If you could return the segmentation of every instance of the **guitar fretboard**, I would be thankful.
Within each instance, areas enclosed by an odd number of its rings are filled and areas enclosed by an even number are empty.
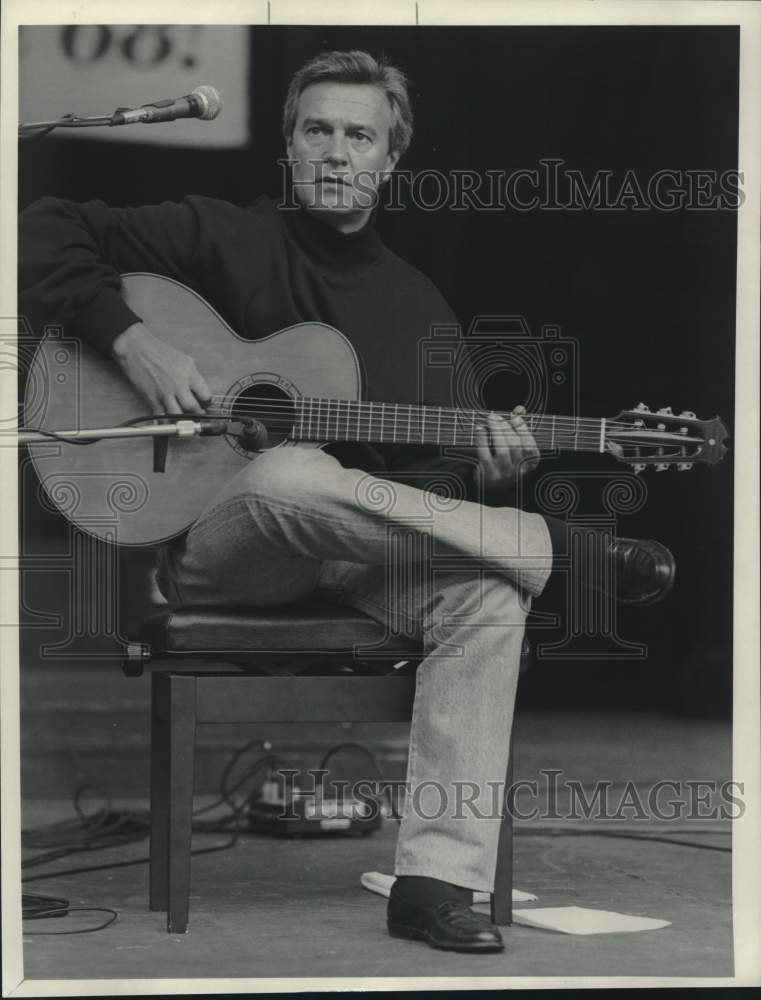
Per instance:
[[[478,443],[477,430],[485,426],[488,412],[422,405],[387,403],[307,397],[300,397],[293,401],[292,428],[288,436],[295,440],[365,441],[382,443],[423,444],[475,447]],[[524,420],[540,448],[582,451],[603,451],[606,420],[539,414],[525,414]],[[508,413],[498,413],[499,417],[509,417]]]

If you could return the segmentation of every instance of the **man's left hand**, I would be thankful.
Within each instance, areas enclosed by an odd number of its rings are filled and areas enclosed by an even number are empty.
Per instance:
[[[499,500],[513,490],[520,478],[539,464],[540,456],[536,442],[524,419],[526,411],[522,405],[514,408],[507,419],[492,413],[487,417],[487,427],[477,428],[475,437],[482,479],[487,501]]]

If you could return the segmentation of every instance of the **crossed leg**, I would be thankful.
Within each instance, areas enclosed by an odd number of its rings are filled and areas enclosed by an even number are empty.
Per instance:
[[[332,601],[358,608],[392,629],[400,627],[422,641],[426,659],[418,667],[407,779],[407,793],[396,855],[396,874],[428,876],[476,890],[492,891],[500,812],[525,620],[532,596],[541,592],[551,569],[552,546],[542,517],[507,508],[490,508],[463,501],[445,501],[423,491],[343,468],[336,459],[316,449],[278,449],[259,456],[226,486],[181,542],[164,551],[158,581],[168,598],[189,604],[260,605],[289,603],[317,593]],[[402,539],[401,573],[388,572]]]

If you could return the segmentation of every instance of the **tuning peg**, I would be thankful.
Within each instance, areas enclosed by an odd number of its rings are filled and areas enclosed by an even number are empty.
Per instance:
[[[657,411],[658,414],[666,414],[671,415],[673,412],[671,407],[667,405],[667,407],[662,408]]]
[[[666,471],[669,466],[667,463],[656,463],[655,466],[655,471],[657,472]]]
[[[634,472],[636,476],[646,469],[646,464],[642,463],[632,463],[632,468]]]
[[[634,408],[635,411],[644,412],[650,412],[649,406],[641,402]]]
[[[693,463],[677,463],[677,471],[685,471],[689,470],[693,467]]]
[[[684,411],[679,415],[683,417],[690,419],[696,419],[696,415],[694,412],[690,411]]]

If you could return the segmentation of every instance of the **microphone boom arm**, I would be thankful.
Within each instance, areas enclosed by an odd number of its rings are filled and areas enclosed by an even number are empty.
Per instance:
[[[222,108],[222,99],[220,93],[212,86],[202,85],[197,87],[189,94],[179,98],[170,98],[161,100],[135,108],[117,108],[111,115],[84,117],[69,113],[57,119],[30,123],[21,123],[18,128],[18,138],[29,138],[47,135],[56,128],[79,128],[103,126],[111,127],[132,124],[147,124],[169,122],[184,118],[195,118],[208,122],[218,116]]]

